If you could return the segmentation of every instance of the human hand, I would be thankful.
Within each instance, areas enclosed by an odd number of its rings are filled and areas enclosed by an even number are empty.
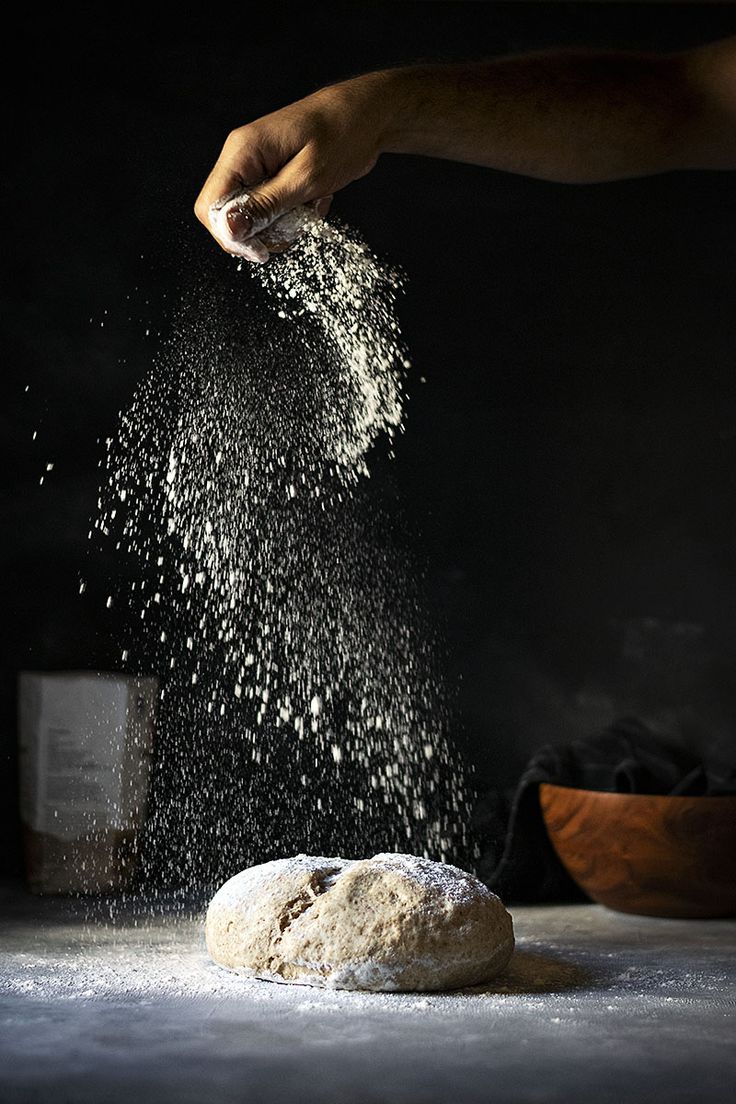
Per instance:
[[[287,249],[310,214],[325,217],[334,192],[371,171],[382,151],[390,115],[385,86],[387,74],[374,73],[322,89],[306,98],[231,132],[196,202],[195,214],[225,250],[262,264],[271,253]],[[277,228],[277,220],[305,204],[308,211]]]

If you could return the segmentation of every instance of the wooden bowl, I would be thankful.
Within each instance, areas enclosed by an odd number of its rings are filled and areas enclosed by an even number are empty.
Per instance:
[[[552,845],[566,869],[583,891],[595,901],[615,910],[654,916],[697,918],[736,916],[736,796],[696,797],[664,796],[599,792],[541,783],[539,797],[544,820]]]

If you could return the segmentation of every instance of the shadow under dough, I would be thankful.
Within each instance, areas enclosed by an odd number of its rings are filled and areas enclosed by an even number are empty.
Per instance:
[[[520,950],[516,950],[505,972],[491,982],[455,991],[453,995],[458,996],[487,994],[508,995],[566,992],[590,987],[594,977],[591,973],[576,964],[548,955]]]

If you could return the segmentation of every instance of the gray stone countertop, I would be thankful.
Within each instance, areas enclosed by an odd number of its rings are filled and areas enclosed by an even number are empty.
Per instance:
[[[512,908],[518,947],[508,972],[493,985],[446,994],[377,994],[328,991],[249,980],[214,966],[204,948],[201,911],[175,907],[172,901],[90,902],[32,897],[16,885],[0,892],[0,1101],[4,1104],[242,1104],[481,1104],[510,1101],[603,1104],[647,1102],[725,1104],[736,1097],[736,921],[680,921],[628,916],[591,905]]]

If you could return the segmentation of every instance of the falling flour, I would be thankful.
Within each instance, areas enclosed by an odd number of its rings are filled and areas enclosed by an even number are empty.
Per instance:
[[[170,875],[219,878],[249,862],[297,850],[360,855],[376,850],[409,850],[428,857],[461,861],[467,852],[468,790],[464,769],[449,741],[447,699],[437,675],[436,651],[400,534],[367,477],[369,452],[383,437],[390,443],[401,429],[406,359],[394,311],[399,282],[347,228],[310,224],[295,249],[223,287],[203,278],[183,297],[169,335],[108,446],[97,530],[137,557],[140,566],[124,600],[142,627],[141,644],[126,644],[133,665],[155,664],[164,681],[160,740],[149,844]]]

